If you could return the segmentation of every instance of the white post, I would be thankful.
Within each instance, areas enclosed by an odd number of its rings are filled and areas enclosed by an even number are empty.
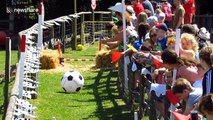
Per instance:
[[[124,52],[127,48],[126,43],[126,11],[125,0],[122,0],[122,9],[123,23],[123,40]],[[124,56],[124,77],[125,81],[124,85],[125,89],[123,90],[128,90],[128,80],[127,65],[127,61]]]
[[[176,36],[175,47],[175,51],[178,56],[179,56],[180,40],[180,29],[176,29]],[[176,79],[176,74],[177,70],[175,70],[177,69],[173,70],[173,77],[172,86],[173,86]]]
[[[40,0],[39,8],[39,12],[38,25],[38,34],[37,47],[40,52],[43,48],[43,30],[42,26],[44,22],[44,6],[43,1],[45,0]],[[36,82],[38,82],[38,73],[36,73]],[[38,94],[38,88],[37,86],[36,91]]]
[[[178,56],[179,56],[179,50],[180,46],[179,48],[180,45],[181,33],[180,29],[176,29],[176,39],[175,46],[175,50]]]
[[[138,120],[138,113],[136,112],[134,112],[134,120]]]
[[[22,35],[21,46],[21,53],[19,63],[19,70],[20,68],[19,72],[20,70],[19,79],[19,99],[22,99],[23,95],[23,88],[24,74],[24,68],[26,55],[25,51],[26,43],[26,35]]]
[[[175,51],[178,56],[179,56],[179,52],[180,40],[180,29],[176,29],[176,36],[175,47]],[[177,71],[175,68],[173,71],[173,76],[172,87],[174,84],[176,79]],[[171,107],[171,112],[175,110],[175,106],[171,104],[170,109]],[[171,113],[170,118],[170,120],[174,120],[174,117]]]
[[[38,39],[37,44],[38,42],[37,46],[39,50],[42,50],[43,48],[43,30],[42,26],[44,21],[44,9],[43,0],[40,0],[39,9],[38,24]]]

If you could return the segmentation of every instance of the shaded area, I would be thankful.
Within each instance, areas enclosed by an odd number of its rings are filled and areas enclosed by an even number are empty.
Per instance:
[[[4,105],[1,105],[0,108],[0,114],[3,114],[4,110]]]
[[[93,94],[94,94],[97,106],[97,109],[95,113],[87,118],[83,118],[83,119],[87,119],[91,118],[95,116],[99,118],[101,120],[110,120],[108,119],[116,120],[120,119],[124,120],[132,120],[133,118],[133,117],[125,104],[122,102],[122,104],[118,101],[122,101],[119,95],[118,92],[117,84],[117,80],[118,72],[115,70],[101,70],[96,74],[98,75],[94,78],[95,80],[93,85],[85,86],[89,89],[93,88]],[[109,105],[106,104],[111,104]]]
[[[0,99],[1,97],[0,102],[0,117],[1,119],[4,113],[4,101],[5,97],[4,99],[4,93],[5,79],[4,78],[0,78],[0,88],[3,88],[1,92],[0,93]],[[15,80],[14,76],[11,76],[9,83],[9,86],[12,86],[14,84],[14,80]],[[9,91],[8,95],[12,94],[11,93],[11,89],[9,87]]]

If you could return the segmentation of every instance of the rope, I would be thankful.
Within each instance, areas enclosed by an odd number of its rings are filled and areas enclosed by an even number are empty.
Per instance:
[[[69,58],[63,58],[63,61],[68,61],[66,62],[73,61],[77,61],[75,62],[80,61],[92,61],[90,62],[95,61],[95,58],[85,59],[87,58],[80,58],[82,59],[74,58],[75,59]]]

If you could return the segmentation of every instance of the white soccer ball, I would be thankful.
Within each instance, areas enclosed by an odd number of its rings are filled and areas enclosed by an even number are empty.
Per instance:
[[[77,71],[76,71],[70,70],[72,71],[67,71],[63,76],[61,82],[62,88],[63,88],[65,92],[69,93],[73,92],[77,92],[80,91],[84,84],[84,79],[82,75]]]

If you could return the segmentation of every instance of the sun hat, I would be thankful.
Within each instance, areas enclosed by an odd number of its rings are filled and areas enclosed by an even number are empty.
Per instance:
[[[108,9],[113,11],[122,13],[122,3],[119,2],[114,5],[116,6],[112,6],[108,8]]]
[[[198,33],[198,35],[201,39],[208,40],[210,39],[210,33],[205,29],[207,28],[204,27],[200,28],[200,29]]]

